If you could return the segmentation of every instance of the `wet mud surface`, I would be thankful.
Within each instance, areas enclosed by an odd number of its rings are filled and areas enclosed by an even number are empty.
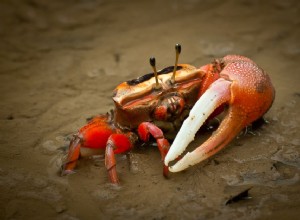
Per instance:
[[[82,1],[78,0],[58,1],[34,0],[16,1],[2,0],[0,4],[0,98],[0,150],[0,219],[11,219],[166,219],[298,219],[300,212],[300,92],[299,88],[300,78],[299,70],[300,54],[300,5],[298,1],[198,1],[194,0],[178,1],[167,1],[163,4],[159,1]],[[121,185],[117,187],[109,184],[102,156],[80,161],[76,174],[60,178],[58,171],[71,135],[91,116],[106,112],[113,108],[112,90],[120,83],[152,71],[147,59],[154,55],[157,60],[158,70],[174,64],[174,43],[181,43],[183,47],[180,62],[200,66],[227,54],[242,54],[251,58],[269,73],[276,90],[276,99],[272,107],[265,117],[268,123],[257,129],[244,132],[214,157],[181,173],[171,174],[169,180],[163,177],[160,155],[155,147],[146,145],[139,146],[130,153],[131,163],[121,154],[117,159]],[[203,142],[211,133],[206,132],[198,134],[195,146]]]

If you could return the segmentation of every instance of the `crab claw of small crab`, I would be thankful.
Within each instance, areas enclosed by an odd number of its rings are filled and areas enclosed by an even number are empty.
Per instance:
[[[275,94],[274,89],[267,74],[253,62],[241,61],[242,62],[233,63],[224,68],[221,73],[221,77],[210,85],[210,86],[199,99],[191,110],[189,116],[184,122],[173,143],[168,153],[165,158],[165,165],[168,166],[170,162],[177,159],[185,150],[190,142],[193,141],[196,133],[205,122],[210,115],[221,105],[228,105],[227,113],[218,128],[209,139],[193,151],[186,154],[176,163],[168,168],[172,172],[179,172],[208,158],[216,153],[226,146],[243,128],[259,118],[271,107]],[[241,64],[244,68],[239,68]]]

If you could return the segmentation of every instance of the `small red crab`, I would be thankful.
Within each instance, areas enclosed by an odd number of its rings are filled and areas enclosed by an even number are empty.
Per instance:
[[[62,167],[62,175],[72,173],[83,150],[88,149],[92,154],[99,153],[99,150],[105,151],[105,163],[111,182],[116,184],[120,181],[117,176],[115,154],[129,152],[137,142],[138,138],[145,142],[149,140],[150,135],[155,139],[165,165],[163,171],[164,176],[168,175],[168,170],[178,171],[201,161],[217,152],[227,144],[246,126],[262,116],[270,107],[274,98],[274,89],[267,74],[248,58],[235,55],[229,55],[212,63],[198,69],[188,64],[177,64],[179,55],[181,51],[181,47],[178,43],[175,47],[176,51],[176,60],[175,65],[163,69],[157,72],[154,58],[149,59],[154,71],[139,78],[122,83],[115,88],[113,98],[116,107],[110,114],[100,115],[92,119],[88,124],[81,128],[71,141],[67,158]],[[187,155],[181,159],[173,167],[168,167],[169,162],[176,159],[193,139],[196,132],[208,118],[216,115],[225,109],[229,112],[217,130],[210,139],[192,153]],[[171,148],[166,137],[174,137],[181,126],[181,128]]]

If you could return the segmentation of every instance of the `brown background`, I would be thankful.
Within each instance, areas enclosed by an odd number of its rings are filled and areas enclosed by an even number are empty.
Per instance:
[[[300,75],[299,71],[300,55],[300,1],[219,0],[151,1],[119,1],[69,0],[65,1],[31,0],[22,1],[12,0],[1,0],[0,5],[0,147],[0,219],[121,219],[126,218],[171,219],[296,219],[300,213],[300,177],[299,92]],[[151,71],[147,58],[155,55],[158,69],[174,64],[174,43],[181,43],[183,48],[180,62],[200,66],[226,54],[242,54],[250,57],[269,73],[276,89],[276,101],[266,117],[270,123],[255,131],[241,135],[224,150],[211,159],[180,173],[172,174],[167,181],[161,174],[160,155],[155,147],[141,146],[131,153],[133,163],[129,164],[125,156],[118,157],[118,170],[122,183],[121,187],[114,187],[109,184],[102,158],[80,161],[77,174],[61,178],[57,174],[64,153],[62,149],[68,145],[68,137],[85,123],[85,119],[93,115],[106,112],[114,106],[110,96],[115,86],[125,80],[135,78]],[[226,199],[248,188],[252,187],[249,193],[252,199],[225,206]],[[198,144],[208,137],[208,133],[197,137]]]

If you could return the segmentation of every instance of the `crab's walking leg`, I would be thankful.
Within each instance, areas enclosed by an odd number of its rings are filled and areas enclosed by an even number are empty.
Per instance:
[[[63,176],[69,174],[74,173],[74,169],[79,158],[80,154],[81,142],[81,138],[77,135],[71,140],[68,153],[66,160],[66,161],[62,166],[62,170],[61,175]]]
[[[108,139],[106,146],[105,155],[105,164],[106,168],[107,168],[111,183],[115,184],[119,184],[119,180],[117,175],[115,154],[124,153],[132,149],[132,144],[130,140],[129,135],[123,134],[112,134]]]
[[[105,155],[105,165],[109,175],[111,183],[115,184],[119,184],[120,183],[117,175],[116,166],[116,162],[115,155],[113,149],[113,143],[110,141],[109,140],[106,146]]]
[[[166,154],[167,154],[170,147],[170,145],[167,139],[165,139],[163,134],[162,130],[155,125],[149,122],[144,122],[139,125],[138,130],[139,137],[144,141],[146,142],[149,140],[150,136],[150,134],[156,139],[157,145],[161,155],[163,161],[165,158]],[[168,175],[168,168],[169,167],[165,166],[163,168],[163,174],[167,179]]]

